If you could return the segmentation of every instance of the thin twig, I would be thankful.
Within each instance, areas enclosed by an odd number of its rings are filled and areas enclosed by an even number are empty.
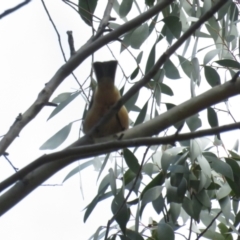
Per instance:
[[[206,228],[207,229],[205,229],[200,233],[196,239],[197,240],[201,238],[204,234],[211,226],[219,216],[222,212],[221,210],[212,220]]]
[[[50,14],[49,13],[44,1],[45,0],[41,0],[46,13],[47,13],[49,19],[57,35],[60,48],[61,51],[63,56],[64,61],[67,62],[67,61],[62,45],[61,41],[61,37],[55,24],[52,19]],[[79,86],[81,90],[81,93],[84,94],[82,87],[74,73],[73,72],[71,73],[75,80]]]
[[[192,226],[193,219],[194,218],[190,217],[190,221],[189,232],[188,240],[191,240]]]
[[[14,7],[4,11],[1,15],[0,13],[0,18],[1,20],[4,16],[5,17],[11,13],[12,13],[17,10],[24,6],[25,5],[31,2],[31,0],[27,0],[19,4]]]
[[[41,0],[42,4],[47,15],[49,19],[49,20],[51,23],[57,35],[59,46],[63,56],[65,62],[67,61],[62,45],[61,41],[61,37],[55,24],[52,19],[50,14],[45,4],[44,0]]]
[[[20,168],[15,167],[11,161],[9,159],[6,154],[3,155],[4,157],[8,162],[11,166],[16,173],[19,169]]]

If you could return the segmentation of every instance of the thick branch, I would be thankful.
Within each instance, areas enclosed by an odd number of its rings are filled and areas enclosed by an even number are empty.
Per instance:
[[[44,181],[62,168],[76,160],[117,150],[121,148],[126,147],[145,145],[150,145],[172,143],[176,141],[184,140],[192,138],[214,134],[224,131],[239,128],[239,123],[221,127],[222,128],[214,128],[210,130],[205,130],[194,133],[175,135],[163,138],[142,139],[133,139],[147,136],[151,136],[170,126],[174,123],[184,119],[208,107],[234,95],[239,94],[240,90],[240,78],[235,82],[230,81],[222,85],[215,87],[204,93],[177,106],[162,114],[156,118],[135,127],[124,132],[124,135],[122,139],[130,139],[130,141],[112,141],[102,144],[84,146],[77,148],[69,148],[60,152],[41,157],[20,171],[15,179],[11,177],[5,181],[0,186],[4,188],[10,184],[21,178],[22,180],[17,183],[8,191],[0,197],[0,215],[4,213],[23,198]],[[33,167],[41,166],[29,173],[29,170]],[[29,174],[25,176],[27,172]]]
[[[128,22],[124,24],[108,34],[101,37],[94,41],[91,39],[72,56],[67,63],[64,64],[55,74],[52,78],[46,85],[44,89],[40,92],[37,99],[23,115],[22,113],[22,120],[18,121],[10,128],[8,132],[0,142],[0,155],[2,155],[6,150],[12,142],[19,134],[22,129],[38,114],[49,100],[52,94],[64,79],[73,71],[88,57],[93,53],[108,43],[117,39],[123,34],[132,29],[138,26],[155,15],[160,11],[175,0],[164,0],[144,13]]]
[[[205,108],[237,94],[240,92],[240,78],[235,82],[228,82],[220,86],[214,88],[168,111],[156,118],[143,124],[137,126],[125,132],[122,139],[128,139],[149,136],[156,134],[177,122],[186,118],[204,109]],[[5,213],[9,209],[22,199],[34,189],[51,176],[58,171],[73,161],[73,157],[55,158],[57,161],[42,165],[34,171],[30,173],[17,183],[0,198],[1,214]],[[83,48],[79,50],[81,54],[78,51],[70,60],[70,61],[61,68],[47,86],[49,91],[53,91],[58,85],[58,81],[70,71],[84,60],[87,55],[91,52],[89,48],[93,49],[93,52],[102,46],[108,41],[114,40],[109,38],[109,34],[111,37],[123,34],[124,30],[123,26],[130,23],[134,25],[134,26],[139,25],[139,22],[134,22],[137,18],[119,27],[114,31],[100,38],[95,43],[90,43]],[[205,20],[212,16],[226,1],[224,0],[220,0],[211,12]],[[165,60],[173,53],[169,50],[158,62]],[[44,95],[43,99],[51,95],[52,92]],[[84,139],[80,144],[86,144],[86,136]],[[175,45],[176,49],[182,44],[180,43]],[[163,1],[162,3],[166,4],[170,2],[170,1]],[[130,98],[129,94],[122,99]],[[192,33],[197,29],[191,28]],[[123,103],[121,102],[115,107],[118,107]],[[39,104],[40,112],[42,102]],[[79,141],[77,141],[75,146],[79,145]],[[136,88],[133,88],[132,92],[136,91]],[[154,72],[154,68],[149,72]],[[152,7],[147,13],[153,9]],[[146,17],[146,13],[142,14]],[[0,151],[4,148],[0,147]],[[86,152],[86,145],[84,149]],[[157,13],[154,12],[153,15]]]

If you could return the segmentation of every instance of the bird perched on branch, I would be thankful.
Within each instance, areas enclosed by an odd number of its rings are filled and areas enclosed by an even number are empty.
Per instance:
[[[92,128],[109,110],[121,97],[120,93],[114,84],[115,75],[117,66],[117,61],[109,61],[107,62],[97,62],[93,63],[93,67],[97,80],[97,86],[94,91],[90,105],[83,124],[83,131],[86,135]],[[102,126],[98,130],[94,135],[94,137],[102,137],[120,132],[128,129],[129,125],[129,121],[127,109],[123,105],[117,114],[115,115]]]

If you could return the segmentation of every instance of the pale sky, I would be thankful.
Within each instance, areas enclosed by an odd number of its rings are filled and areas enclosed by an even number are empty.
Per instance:
[[[0,90],[0,109],[1,115],[0,136],[4,135],[12,124],[19,113],[23,113],[34,101],[46,82],[48,82],[53,75],[64,62],[59,46],[56,34],[43,8],[41,1],[32,1],[28,5],[0,20],[0,54],[0,78],[2,83]],[[84,207],[92,200],[96,193],[97,179],[98,172],[91,166],[67,181],[61,186],[43,186],[39,187],[8,212],[0,218],[0,239],[8,240],[17,239],[35,240],[50,239],[67,240],[88,239],[96,230],[98,226],[107,224],[107,220],[112,217],[110,207],[111,199],[101,203],[95,208],[85,225],[83,221]],[[55,117],[46,122],[53,108],[45,107],[30,124],[26,126],[17,138],[7,150],[10,160],[16,167],[21,168],[45,153],[51,151],[40,151],[39,147],[49,138],[68,123],[81,118],[84,107],[84,100],[80,95],[66,108]],[[49,11],[58,29],[66,56],[69,59],[69,50],[66,31],[72,30],[76,49],[85,43],[91,34],[91,30],[74,11],[61,1],[45,1]],[[174,102],[176,98],[178,103],[190,99],[189,80],[182,73],[182,79],[171,81],[167,83],[177,89],[185,84],[187,91],[175,91],[175,99],[163,95],[163,102]],[[134,62],[126,51],[119,56],[120,43],[114,43],[110,45],[127,74],[131,73],[135,67]],[[69,76],[54,93],[51,99],[63,92],[73,92],[79,88],[72,76]],[[73,163],[55,175],[45,183],[50,184],[60,184],[69,171],[76,167],[79,163]],[[89,58],[74,72],[81,83],[86,79],[90,71],[90,58]],[[78,138],[80,121],[75,122],[68,138],[57,150],[63,149]],[[0,163],[0,181],[13,173],[13,169],[2,156]],[[102,61],[114,59],[106,47],[96,52],[95,61]],[[240,115],[238,109],[239,95],[235,100],[231,99],[229,103],[232,113],[240,121]],[[239,134],[227,133],[227,148],[231,148],[239,136]],[[7,9],[16,5],[19,1],[6,1],[1,3],[0,13]],[[152,39],[145,41],[141,48],[148,52],[152,44]],[[230,118],[220,112],[219,117],[221,124],[229,122]],[[122,86],[122,73],[118,67],[116,84]],[[139,107],[145,103],[147,90],[142,90],[146,96],[138,101]],[[148,218],[151,214],[144,213],[144,223],[148,224]],[[96,12],[96,16],[102,17],[102,7]],[[83,186],[84,198],[83,200],[80,189],[81,181]],[[203,89],[210,88],[206,83],[202,83]],[[147,60],[148,54],[145,54],[143,62]],[[162,46],[158,46],[159,51],[162,51]],[[202,116],[206,116],[206,112],[202,112]],[[203,123],[207,125],[206,117]],[[117,16],[114,11],[112,16]],[[131,112],[131,117],[136,117]]]

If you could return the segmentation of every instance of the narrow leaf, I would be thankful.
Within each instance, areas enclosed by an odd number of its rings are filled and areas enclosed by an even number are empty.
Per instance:
[[[97,5],[97,0],[90,0],[92,1],[86,0],[79,0],[78,8],[79,12],[80,15],[83,20],[87,25],[92,26],[92,24],[93,14]]]
[[[149,28],[146,22],[145,24],[144,24],[140,26],[136,29],[133,32],[131,36],[131,47],[135,49],[139,49],[140,47],[147,38],[149,34]]]
[[[221,82],[220,77],[219,75],[215,69],[208,66],[205,66],[204,69],[206,79],[210,86],[214,87],[215,86],[220,85]]]
[[[80,92],[76,92],[74,93],[73,93],[70,95],[66,94],[65,97],[67,97],[67,99],[63,101],[61,101],[59,105],[54,109],[50,115],[47,120],[48,120],[54,116],[62,110],[71,102],[80,94]],[[60,100],[59,99],[60,94],[57,98],[57,100],[55,98],[55,101]],[[66,96],[68,95],[68,97]]]
[[[136,174],[139,172],[140,168],[140,166],[137,159],[133,153],[128,149],[124,149],[123,153],[124,157],[125,160],[127,165],[128,165],[129,169]]]
[[[69,124],[65,126],[50,138],[40,147],[40,150],[52,150],[58,147],[59,146],[65,141],[69,134],[72,126],[72,123],[69,123]]]

